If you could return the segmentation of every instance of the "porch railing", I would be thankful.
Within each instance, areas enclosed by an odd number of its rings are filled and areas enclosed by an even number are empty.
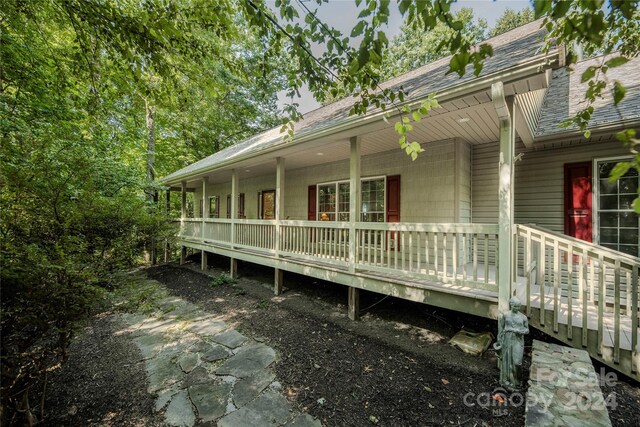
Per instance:
[[[329,222],[284,220],[279,222],[280,231],[277,236],[276,220],[243,220],[190,218],[181,220],[180,237],[263,252],[278,256],[289,257],[333,265],[343,268],[353,265],[357,271],[379,273],[450,284],[463,285],[486,290],[497,291],[498,252],[497,225],[479,224],[368,223],[357,223],[355,227],[355,253],[350,255],[350,222]],[[235,241],[231,241],[231,227],[235,227]]]
[[[531,314],[532,308],[540,308],[540,324],[544,326],[546,312],[552,311],[553,331],[558,332],[559,324],[567,324],[568,339],[572,339],[573,327],[582,328],[582,346],[587,346],[588,329],[598,330],[598,347],[600,355],[603,347],[613,348],[614,363],[619,363],[620,347],[637,352],[638,338],[638,310],[640,259],[548,230],[533,226],[517,225],[516,260],[526,278],[524,293],[527,315]]]

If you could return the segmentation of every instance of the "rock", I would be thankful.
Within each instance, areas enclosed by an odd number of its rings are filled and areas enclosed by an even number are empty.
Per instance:
[[[156,412],[160,411],[170,402],[172,398],[178,391],[178,390],[172,387],[172,388],[164,390],[158,393],[158,396],[156,400],[154,409]]]
[[[207,362],[211,362],[227,358],[232,354],[228,349],[221,345],[214,345],[207,351],[201,355],[202,360]]]
[[[217,335],[212,338],[213,341],[220,344],[233,349],[238,347],[244,343],[249,339],[235,330],[230,330],[223,333]]]
[[[262,343],[258,343],[243,347],[233,356],[226,361],[221,367],[216,370],[216,375],[231,375],[240,378],[245,378],[269,366],[275,359],[275,351],[271,348]]]
[[[196,419],[193,410],[192,404],[188,396],[186,391],[181,391],[173,396],[165,413],[165,420],[169,425],[174,426],[190,427],[194,425]]]
[[[187,353],[180,357],[178,362],[182,370],[186,373],[190,372],[198,365],[199,359],[198,354],[194,353]]]
[[[218,334],[222,332],[228,328],[227,324],[223,321],[210,319],[206,319],[193,322],[189,325],[188,325],[186,329],[195,334],[202,336],[212,336]]]
[[[210,375],[204,367],[198,366],[186,375],[183,383],[184,387],[189,387],[198,384],[206,383],[211,381],[212,379]]]
[[[260,426],[283,425],[289,417],[290,411],[290,403],[281,395],[274,392],[267,392],[262,395],[242,408],[227,415],[218,421],[218,427]]]
[[[261,370],[254,374],[237,382],[233,389],[233,401],[236,406],[239,407],[243,406],[259,395],[267,386],[275,380],[275,373],[270,370]]]
[[[205,422],[212,421],[225,415],[231,389],[231,384],[223,383],[210,382],[191,386],[188,390],[191,400],[196,407],[199,418]]]
[[[150,359],[145,363],[149,381],[149,385],[148,389],[149,393],[154,393],[158,391],[169,387],[184,378],[184,373],[171,357],[160,356]]]
[[[156,356],[162,349],[166,343],[165,337],[162,335],[149,335],[145,334],[138,337],[133,340],[140,350],[143,356],[143,358],[147,359]]]

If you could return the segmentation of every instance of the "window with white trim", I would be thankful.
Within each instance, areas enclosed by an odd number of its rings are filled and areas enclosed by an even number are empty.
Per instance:
[[[637,191],[640,185],[640,178],[637,170],[632,168],[617,181],[609,182],[610,173],[617,163],[626,159],[596,160],[598,198],[597,203],[597,231],[600,245],[635,256],[640,256],[640,239],[639,241],[640,217],[634,211],[632,205],[633,201],[638,195]]]
[[[317,199],[318,205],[317,216],[317,220],[338,221],[349,221],[350,199],[350,185],[349,181],[338,181],[329,183],[317,184]],[[363,222],[385,222],[385,200],[386,181],[385,177],[376,177],[374,178],[363,178],[361,181],[361,216],[360,220]]]

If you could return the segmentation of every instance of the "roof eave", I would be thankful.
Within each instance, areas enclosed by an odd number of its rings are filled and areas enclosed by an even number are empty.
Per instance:
[[[463,97],[469,94],[490,88],[493,83],[500,81],[507,83],[519,80],[542,72],[549,68],[558,67],[559,54],[557,49],[522,62],[506,69],[453,86],[442,91],[437,94],[437,99],[441,103]],[[342,122],[330,127],[302,134],[286,145],[288,148],[292,144],[301,144],[355,128],[382,119],[383,115],[391,111],[385,110],[376,110],[375,112],[361,116],[351,116]],[[271,147],[227,160],[213,165],[208,165],[190,172],[173,176],[168,180],[164,177],[158,180],[160,184],[173,185],[212,171],[224,168],[262,154],[266,154],[277,151],[283,148],[283,143]],[[417,99],[409,100],[396,105],[401,108],[406,105],[413,107],[422,103],[428,96]]]

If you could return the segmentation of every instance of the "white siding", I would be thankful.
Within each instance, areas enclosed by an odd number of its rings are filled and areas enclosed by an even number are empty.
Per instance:
[[[564,164],[591,161],[596,158],[624,155],[629,153],[618,140],[601,143],[589,143],[563,148],[533,151],[527,151],[521,143],[515,151],[524,153],[522,160],[515,163],[515,223],[534,223],[558,232],[564,232]],[[473,211],[473,221],[477,223],[488,222],[496,223],[498,216],[497,178],[498,156],[498,143],[473,146],[473,180],[472,189]]]

